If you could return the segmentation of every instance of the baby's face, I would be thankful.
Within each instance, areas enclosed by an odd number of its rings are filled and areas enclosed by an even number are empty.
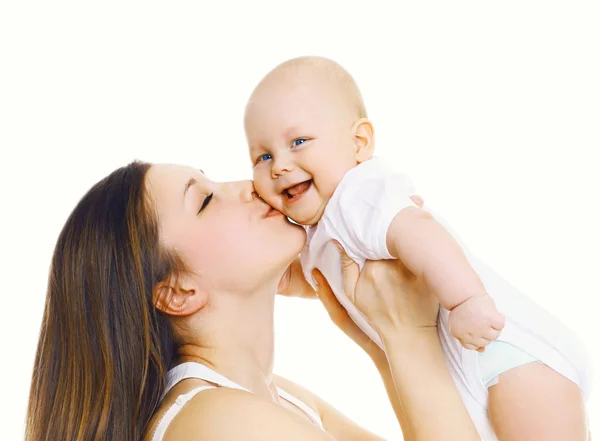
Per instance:
[[[341,98],[337,87],[332,87],[331,80],[300,71],[283,73],[275,78],[268,78],[256,91],[247,109],[245,127],[253,169],[254,184],[257,192],[266,202],[298,223],[305,225],[313,225],[319,221],[327,203],[345,173],[357,165],[355,150],[353,127],[356,117]]]

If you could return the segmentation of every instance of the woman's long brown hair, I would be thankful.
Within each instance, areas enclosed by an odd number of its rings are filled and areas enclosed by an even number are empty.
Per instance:
[[[33,373],[26,428],[26,441],[138,441],[142,439],[145,427],[157,407],[165,387],[166,373],[174,355],[174,345],[169,324],[165,316],[155,310],[152,299],[153,287],[177,271],[178,259],[159,247],[157,219],[146,194],[144,181],[150,164],[136,162],[117,170],[95,185],[80,201],[68,219],[58,239],[51,265],[45,308]]]

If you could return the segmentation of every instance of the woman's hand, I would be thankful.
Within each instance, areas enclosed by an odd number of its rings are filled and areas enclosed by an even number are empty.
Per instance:
[[[339,247],[341,254],[345,293],[378,331],[389,326],[390,322],[416,329],[436,326],[439,306],[434,297],[426,291],[424,284],[401,266],[398,261],[367,261],[361,273],[357,264]],[[379,348],[354,322],[335,297],[326,280],[319,271],[314,271],[313,276],[318,285],[318,297],[324,305],[334,323],[372,357],[379,357],[383,354]],[[419,207],[423,207],[423,199],[417,195],[410,197]]]
[[[406,440],[416,441],[450,439],[473,441],[480,439],[462,401],[446,365],[437,333],[438,301],[426,287],[423,280],[418,279],[397,261],[381,261],[367,262],[361,273],[357,264],[339,247],[343,265],[344,292],[380,334],[387,352],[382,350],[361,331],[335,297],[326,280],[319,271],[314,271],[313,276],[318,285],[317,294],[335,324],[371,356],[381,375]]]
[[[441,351],[436,328],[439,305],[434,296],[424,288],[424,284],[418,280],[394,261],[368,261],[359,275],[359,267],[341,250],[345,292],[371,323],[379,331],[387,352],[379,348],[353,321],[334,295],[326,280],[320,272],[314,271],[313,276],[318,285],[318,296],[335,324],[362,348],[373,360],[382,378],[392,406],[400,424],[405,439],[410,441],[446,439],[446,433],[451,433],[450,439],[473,440],[478,438],[450,376]],[[430,418],[433,409],[444,413],[434,422]],[[445,404],[439,403],[437,399],[446,400]]]
[[[385,354],[374,341],[363,332],[355,323],[351,318],[346,310],[339,302],[335,296],[327,281],[320,271],[314,269],[313,277],[318,286],[317,296],[324,306],[334,324],[356,343],[377,363],[385,361]],[[348,269],[344,268],[344,279],[346,279],[345,273]],[[352,276],[359,276],[352,271]],[[357,280],[353,282],[356,284]]]
[[[426,290],[423,282],[415,278],[407,270],[403,271],[396,261],[367,261],[361,273],[358,266],[340,247],[343,269],[345,293],[365,317],[380,334],[385,342],[385,336],[398,333],[410,335],[423,329],[436,327],[439,305],[436,298]],[[385,356],[381,350],[353,321],[333,293],[327,281],[319,271],[315,270],[313,276],[318,285],[317,295],[325,307],[334,323],[376,361]]]
[[[341,250],[342,255],[345,292],[381,335],[385,348],[385,353],[359,329],[336,299],[327,282],[320,272],[316,271],[313,275],[318,284],[318,295],[334,323],[368,353],[378,368],[405,439],[412,441],[454,439],[474,441],[480,439],[462,401],[447,367],[437,333],[437,321],[439,306],[436,298],[425,288],[424,283],[393,261],[379,261],[367,262],[359,275],[359,267]]]
[[[316,299],[317,297],[316,293],[310,284],[305,280],[302,269],[300,258],[298,256],[294,261],[287,269],[280,281],[277,290],[277,294],[289,297],[298,297],[310,299]],[[423,200],[419,195],[414,195],[409,198],[419,207],[422,208],[424,204]]]
[[[338,244],[344,269],[344,285],[345,293],[371,324],[379,333],[394,332],[410,332],[424,328],[433,328],[437,326],[437,320],[439,309],[439,302],[426,286],[423,280],[416,277],[396,260],[374,261],[367,262],[359,276],[359,271],[358,267]]]

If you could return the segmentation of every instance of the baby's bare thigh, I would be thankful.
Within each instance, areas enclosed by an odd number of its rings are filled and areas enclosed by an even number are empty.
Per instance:
[[[588,441],[588,433],[585,407],[581,391],[577,385],[547,366],[534,362],[511,369],[499,375],[499,383],[489,388],[489,416],[499,441],[528,441],[532,440],[557,441]]]

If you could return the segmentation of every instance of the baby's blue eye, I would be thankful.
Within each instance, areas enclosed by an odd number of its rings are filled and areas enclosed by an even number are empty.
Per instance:
[[[294,147],[298,146],[302,144],[307,140],[303,138],[301,138],[293,141],[292,144]]]
[[[257,162],[266,161],[272,158],[273,157],[269,154],[262,154],[264,155],[260,155]]]

